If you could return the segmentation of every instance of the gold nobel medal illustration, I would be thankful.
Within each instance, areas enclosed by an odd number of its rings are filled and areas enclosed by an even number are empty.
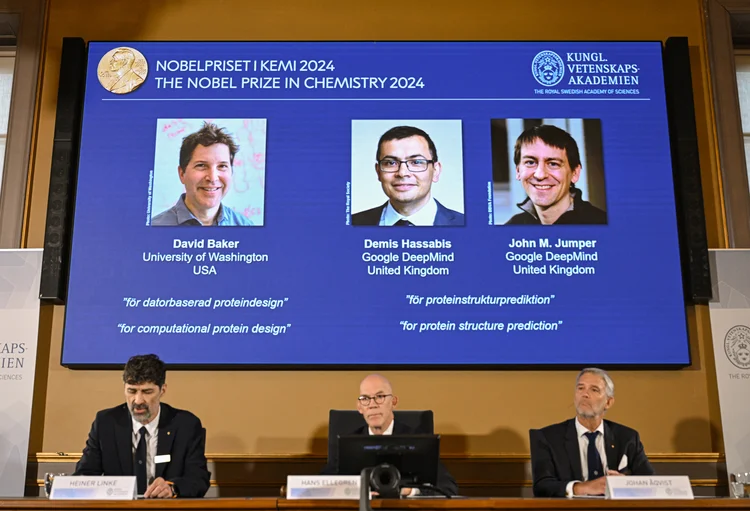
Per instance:
[[[146,79],[148,72],[148,65],[146,59],[139,51],[129,47],[117,47],[106,53],[99,62],[97,70],[98,79],[102,86],[109,91],[116,94],[127,94],[137,89]]]

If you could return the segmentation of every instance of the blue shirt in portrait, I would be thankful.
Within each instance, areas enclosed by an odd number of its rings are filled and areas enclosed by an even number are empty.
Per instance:
[[[191,213],[184,202],[185,194],[183,193],[175,205],[152,218],[151,226],[183,226],[187,225],[202,226],[201,222]],[[254,225],[252,221],[242,215],[237,214],[233,209],[225,207],[222,203],[219,208],[219,212],[214,221],[213,226],[250,226]]]

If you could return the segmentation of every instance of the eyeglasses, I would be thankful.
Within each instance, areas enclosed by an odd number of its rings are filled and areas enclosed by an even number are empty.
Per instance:
[[[368,406],[372,400],[377,404],[383,404],[386,398],[393,395],[391,394],[379,394],[375,396],[369,396],[363,395],[358,397],[358,401],[364,406]]]
[[[402,163],[406,165],[407,169],[411,172],[425,172],[430,164],[434,163],[434,160],[429,160],[421,158],[417,158],[404,160],[398,160],[390,158],[388,158],[377,161],[380,172],[387,173],[394,173],[399,171]]]

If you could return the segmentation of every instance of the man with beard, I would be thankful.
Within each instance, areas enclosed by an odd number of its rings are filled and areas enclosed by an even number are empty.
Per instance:
[[[108,90],[116,94],[126,94],[135,90],[145,81],[145,75],[137,73],[134,67],[136,60],[136,56],[132,48],[122,47],[116,49],[112,55],[107,70],[100,72],[100,83]]]
[[[603,495],[605,491],[605,476],[627,475],[654,475],[654,470],[647,458],[637,430],[603,419],[603,414],[614,404],[614,384],[606,372],[597,368],[585,368],[579,374],[576,381],[574,401],[577,417],[561,423],[530,431],[531,457],[534,495],[540,497],[568,497],[576,495]]]
[[[155,355],[138,355],[129,359],[124,369],[123,378],[126,403],[97,413],[80,460],[73,475],[136,476],[138,494],[148,498],[203,497],[208,489],[210,476],[205,455],[205,432],[199,419],[188,411],[176,409],[160,401],[167,389],[165,364]]]
[[[398,403],[398,397],[394,394],[390,382],[383,376],[376,374],[370,374],[360,384],[357,409],[364,419],[366,424],[352,432],[348,432],[349,435],[408,435],[422,433],[414,430],[407,425],[396,421],[393,412]],[[437,485],[438,491],[427,489],[421,491],[422,494],[447,495],[458,495],[458,487],[456,481],[443,465],[438,463]],[[338,453],[334,459],[329,459],[322,473],[326,475],[338,475]],[[414,496],[420,494],[420,490],[404,488],[401,495]]]

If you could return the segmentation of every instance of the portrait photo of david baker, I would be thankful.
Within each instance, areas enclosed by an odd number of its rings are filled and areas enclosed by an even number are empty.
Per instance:
[[[151,206],[152,216],[150,226],[254,226],[258,219],[262,223],[265,146],[264,135],[259,159],[258,147],[249,148],[254,157],[238,159],[240,147],[235,134],[225,127],[213,122],[203,121],[199,129],[188,132],[190,119],[187,126],[181,121],[160,121],[163,130],[171,132],[167,139],[173,144],[181,138],[179,150],[179,160],[176,166],[178,181],[174,179],[174,170],[169,171],[169,163],[161,163],[158,155],[154,178],[154,192]],[[249,132],[260,128],[242,120],[234,120],[236,125],[234,132],[243,136],[243,145],[245,140],[257,143],[257,138]],[[258,164],[261,164],[259,179],[250,178],[253,173],[258,174]],[[161,146],[162,158],[167,151]],[[265,136],[265,121],[261,128]],[[157,152],[161,149],[157,142]],[[241,163],[239,170],[236,163]]]

